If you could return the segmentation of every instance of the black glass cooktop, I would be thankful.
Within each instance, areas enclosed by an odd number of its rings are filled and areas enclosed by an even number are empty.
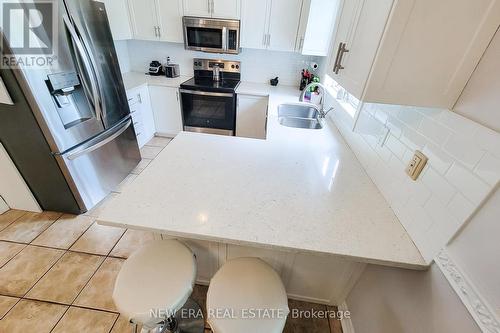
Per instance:
[[[193,78],[181,84],[181,89],[192,89],[201,90],[227,92],[235,92],[236,89],[240,82],[240,80],[232,79],[223,79],[219,81],[215,81],[211,78],[202,77],[204,78]]]

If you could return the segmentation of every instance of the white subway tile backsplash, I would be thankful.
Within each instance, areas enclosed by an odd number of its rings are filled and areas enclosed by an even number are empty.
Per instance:
[[[407,127],[408,128],[405,128],[401,137],[401,141],[406,145],[409,147],[414,150],[421,149],[425,146],[428,141],[426,138],[415,131],[414,130]]]
[[[474,170],[477,175],[491,186],[495,186],[500,180],[500,159],[495,157],[490,153],[486,153],[481,160]]]
[[[451,157],[439,148],[439,147],[432,143],[428,143],[424,148],[422,152],[426,155],[429,159],[428,163],[440,174],[444,175],[449,168],[450,168],[454,161]]]
[[[443,147],[444,151],[463,164],[470,169],[474,168],[483,156],[486,151],[479,149],[479,147],[473,143],[471,139],[472,135],[468,135],[467,133],[453,134],[447,141]]]
[[[398,159],[402,160],[405,153],[407,149],[407,147],[400,142],[402,141],[400,141],[390,134],[385,144],[388,148]]]
[[[425,172],[422,177],[422,182],[430,189],[432,193],[440,199],[443,204],[448,204],[457,191],[449,182],[430,166]]]
[[[422,122],[419,128],[419,132],[432,141],[438,145],[442,145],[451,134],[451,130],[436,122],[430,118],[425,118]]]
[[[473,203],[466,198],[460,193],[456,193],[456,194],[448,205],[448,209],[454,217],[455,217],[459,220],[463,221],[467,220],[474,211],[476,207]]]
[[[412,108],[403,108],[399,111],[398,116],[398,118],[404,123],[408,126],[413,129],[418,129],[423,119],[423,115]]]
[[[470,200],[477,205],[481,203],[492,189],[485,183],[468,170],[456,163],[451,167],[446,174],[446,179],[455,185],[462,194]]]
[[[352,131],[352,120],[345,119],[337,112],[333,119],[365,169],[389,203],[427,261],[431,261],[436,254],[451,238],[475,210],[500,179],[500,135],[458,115],[447,110],[366,103],[361,112],[356,129]],[[405,173],[405,168],[416,149],[422,150],[429,159],[428,163],[418,181],[412,181]],[[385,136],[388,127],[390,132],[384,145],[380,145],[380,138]]]

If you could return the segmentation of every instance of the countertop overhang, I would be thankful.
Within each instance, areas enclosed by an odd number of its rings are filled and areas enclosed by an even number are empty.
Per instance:
[[[234,244],[338,256],[354,261],[413,269],[426,269],[427,265],[416,247],[388,204],[364,170],[333,124],[328,121],[323,130],[308,130],[284,127],[278,124],[276,106],[283,102],[298,102],[299,91],[294,88],[241,83],[238,94],[269,95],[268,140],[262,140],[184,132],[180,133],[125,190],[107,203],[99,217],[99,223],[103,224],[158,232],[174,236]]]

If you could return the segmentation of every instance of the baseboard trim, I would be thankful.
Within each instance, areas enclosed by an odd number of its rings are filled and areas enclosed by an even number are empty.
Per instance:
[[[485,332],[500,333],[500,321],[496,314],[492,309],[492,308],[479,293],[470,280],[456,264],[446,249],[443,249],[435,259],[437,265],[443,273],[446,278],[482,331]]]
[[[344,316],[341,320],[341,324],[343,332],[344,333],[355,333],[351,318],[344,318]],[[338,308],[339,311],[345,312],[349,311],[348,308],[347,304],[345,301],[339,305]]]

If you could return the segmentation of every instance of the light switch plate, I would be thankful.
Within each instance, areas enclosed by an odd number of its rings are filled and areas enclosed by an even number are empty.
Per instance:
[[[406,172],[410,177],[411,179],[416,180],[417,180],[428,161],[428,158],[421,151],[417,150],[412,158],[409,163],[407,169],[406,167]]]

